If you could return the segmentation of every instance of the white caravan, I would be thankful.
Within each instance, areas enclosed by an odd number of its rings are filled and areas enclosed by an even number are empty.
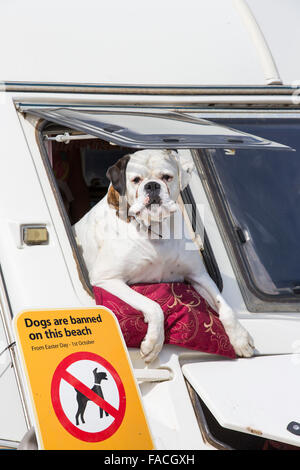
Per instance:
[[[1,158],[0,163],[1,218],[0,243],[0,292],[1,310],[0,333],[0,446],[23,449],[36,447],[32,428],[34,421],[11,319],[24,310],[94,307],[95,302],[82,259],[72,234],[71,225],[106,193],[108,183],[104,176],[108,166],[124,153],[123,148],[152,148],[154,140],[159,148],[183,148],[191,153],[197,169],[188,188],[180,197],[192,209],[186,215],[209,272],[255,341],[255,354],[253,358],[231,360],[166,344],[156,361],[146,368],[138,349],[129,349],[133,370],[139,370],[138,384],[156,449],[262,449],[272,441],[300,447],[299,371],[300,363],[300,161],[299,62],[298,57],[300,6],[298,0],[209,0],[95,1],[53,0],[50,5],[32,0],[17,0],[1,4],[0,119]],[[189,124],[201,119],[214,123],[211,134],[191,135]],[[203,209],[205,230],[198,229],[193,217],[199,204]],[[68,149],[73,144],[77,168],[70,169]],[[54,169],[54,154],[59,149],[66,154]],[[225,126],[235,130],[230,135],[219,133]],[[158,123],[163,119],[167,125],[167,136]],[[130,114],[132,126],[128,128],[126,119]],[[173,125],[180,120],[179,130]]]

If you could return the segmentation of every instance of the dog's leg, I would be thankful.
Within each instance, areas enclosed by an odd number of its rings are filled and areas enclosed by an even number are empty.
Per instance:
[[[81,420],[83,424],[85,423],[84,418],[84,414],[88,400],[84,402],[80,411],[80,414]]]
[[[104,410],[100,407],[99,408],[100,418],[103,418],[104,414]],[[105,411],[105,416],[109,416],[109,413]]]
[[[147,333],[141,344],[140,351],[141,349],[141,354],[145,362],[149,363],[155,359],[161,350],[164,342],[164,315],[162,309],[157,303],[138,293],[129,287],[127,284],[120,280],[112,279],[99,282],[96,285],[106,290],[116,296],[136,309],[142,312],[144,316],[144,320],[148,325]]]
[[[80,409],[78,405],[78,409],[75,417],[76,420],[76,424],[78,427],[79,423],[79,419]]]
[[[233,311],[226,302],[215,283],[207,273],[202,273],[199,275],[190,275],[185,279],[189,281],[196,290],[209,304],[219,314],[219,318],[222,323],[232,345],[237,355],[243,357],[251,357],[253,354],[253,350],[254,346],[252,338],[249,334],[237,319]]]
[[[87,399],[82,393],[77,391],[77,397],[78,409],[75,417],[77,427],[79,424],[79,415],[81,418],[82,423],[85,423],[83,416],[86,406],[88,400]]]

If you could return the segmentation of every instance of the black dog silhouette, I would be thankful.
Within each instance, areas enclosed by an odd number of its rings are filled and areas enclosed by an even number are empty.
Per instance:
[[[77,393],[76,397],[78,405],[78,409],[76,415],[76,425],[79,425],[79,415],[83,424],[84,422],[85,424],[84,417],[84,413],[86,408],[87,402],[90,400],[86,396],[79,391],[75,389]],[[104,372],[97,372],[97,368],[96,367],[93,371],[95,381],[94,386],[90,389],[96,394],[103,399],[104,398],[102,390],[101,385],[100,386],[102,380],[107,380],[107,374]],[[103,409],[99,407],[100,413],[100,418],[104,417],[103,416]],[[106,417],[110,414],[105,411]]]

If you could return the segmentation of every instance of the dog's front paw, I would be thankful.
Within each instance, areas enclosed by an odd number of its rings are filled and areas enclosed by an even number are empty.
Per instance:
[[[147,312],[147,315],[145,315],[145,320],[148,324],[148,329],[146,335],[141,344],[140,349],[141,355],[145,362],[148,363],[152,362],[158,355],[162,348],[164,343],[164,317],[162,309],[157,305],[152,309],[151,307],[151,312]]]
[[[254,352],[254,343],[252,338],[245,328],[244,328],[238,321],[233,328],[228,330],[227,334],[237,356],[244,357],[251,357]]]

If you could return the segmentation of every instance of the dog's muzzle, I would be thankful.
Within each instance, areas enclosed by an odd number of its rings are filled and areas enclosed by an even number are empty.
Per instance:
[[[144,225],[149,226],[151,222],[159,222],[170,216],[171,213],[177,210],[176,202],[171,199],[169,193],[167,186],[156,180],[151,180],[144,183],[144,185],[140,185],[138,196],[134,203],[130,206],[128,214],[142,221]]]
[[[160,190],[161,192],[161,186],[158,182],[154,181],[150,181],[145,184],[144,189],[146,196],[145,201],[145,205],[147,208],[154,204],[160,205],[161,203]]]

